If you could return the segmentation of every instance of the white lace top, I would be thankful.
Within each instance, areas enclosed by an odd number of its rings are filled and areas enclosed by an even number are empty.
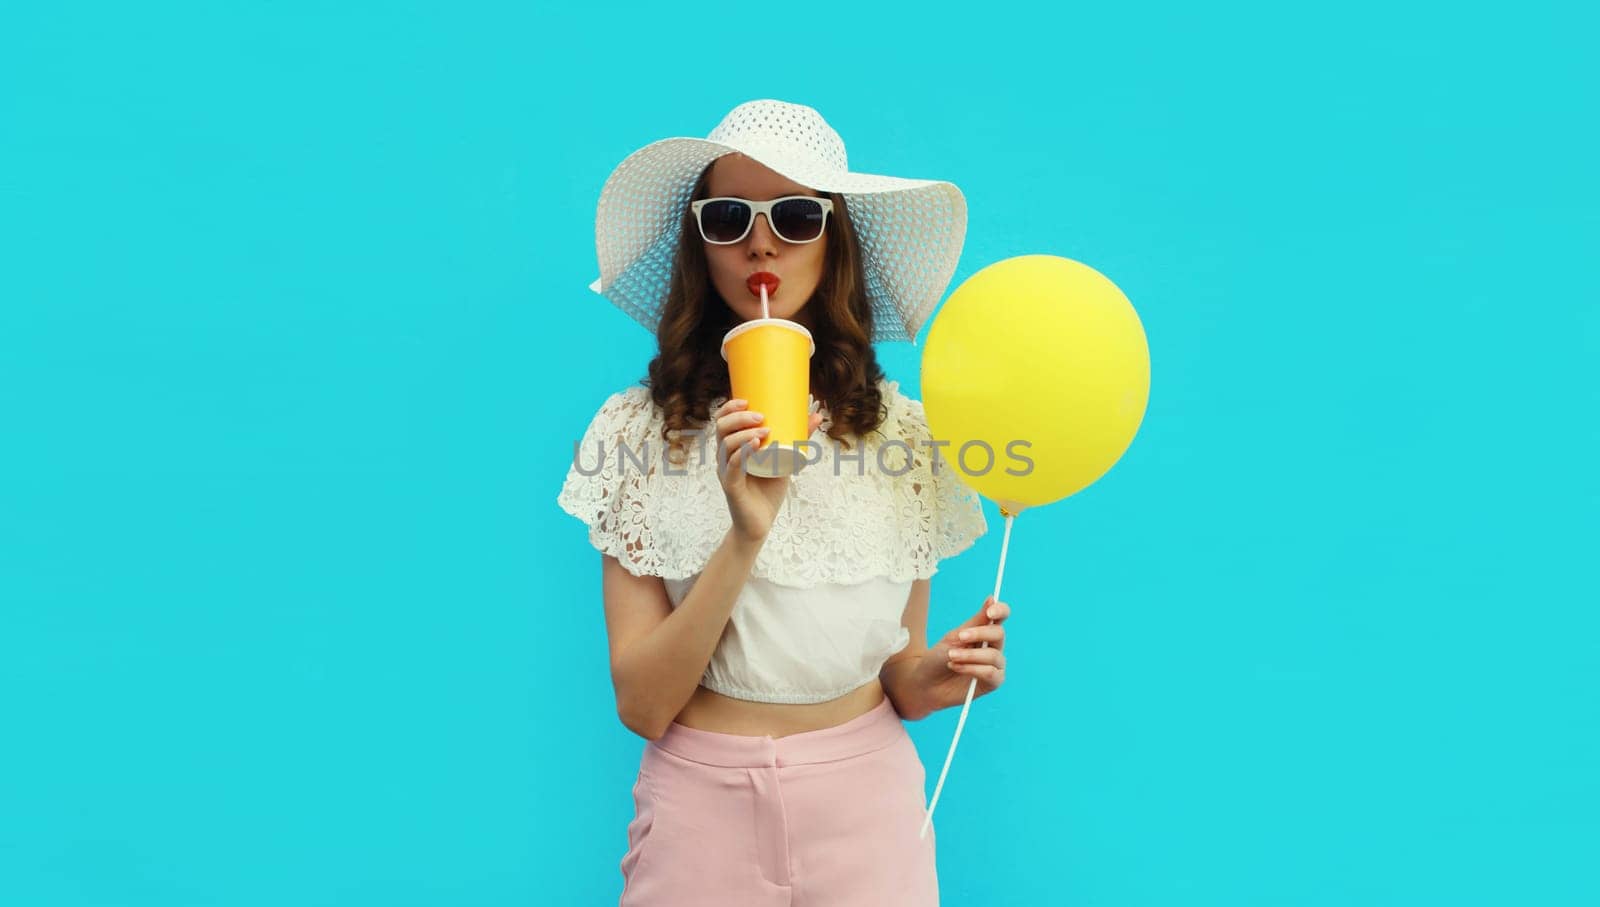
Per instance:
[[[756,560],[701,682],[704,686],[730,697],[767,702],[810,703],[831,700],[870,681],[888,658],[908,645],[910,632],[900,624],[913,580],[934,575],[938,561],[963,551],[988,529],[978,496],[962,483],[944,448],[935,453],[920,402],[900,394],[897,381],[879,384],[887,412],[883,425],[846,451],[825,435],[832,422],[823,406],[823,423],[810,439],[821,447],[821,457],[790,480],[789,493]],[[588,426],[558,498],[559,506],[588,524],[590,543],[636,575],[661,576],[673,607],[679,606],[733,523],[717,472],[714,426],[707,424],[697,447],[691,442],[686,461],[667,462],[661,432],[664,417],[644,386],[632,386],[607,398]]]

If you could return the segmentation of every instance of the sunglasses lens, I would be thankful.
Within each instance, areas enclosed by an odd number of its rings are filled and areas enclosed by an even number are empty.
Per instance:
[[[705,237],[711,242],[724,243],[735,241],[745,233],[751,217],[751,208],[741,202],[726,200],[714,200],[701,207],[700,220],[701,228]]]
[[[809,242],[818,238],[823,230],[825,215],[823,207],[817,200],[798,198],[785,200],[775,205],[772,211],[772,224],[777,233],[785,240],[791,242]]]

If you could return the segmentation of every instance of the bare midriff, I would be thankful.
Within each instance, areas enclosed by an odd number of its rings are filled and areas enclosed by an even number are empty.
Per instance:
[[[885,694],[878,678],[874,678],[865,684],[835,699],[818,703],[772,703],[734,699],[699,685],[674,721],[687,727],[719,733],[744,736],[770,736],[775,738],[832,727],[849,721],[872,710],[884,700]]]

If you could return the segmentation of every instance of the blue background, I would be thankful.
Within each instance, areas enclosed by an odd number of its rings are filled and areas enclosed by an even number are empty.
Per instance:
[[[1141,313],[1152,353],[1153,395],[1139,436],[1117,467],[1083,494],[1018,519],[1001,597],[1013,604],[1007,685],[974,705],[936,815],[945,901],[994,905],[1588,905],[1600,902],[1600,621],[1596,621],[1598,296],[1592,14],[1579,5],[1103,5],[1075,9],[696,4],[633,12],[610,5],[228,4],[7,6],[0,23],[0,874],[10,905],[479,905],[615,903],[640,740],[614,716],[595,552],[554,501],[580,431],[602,399],[644,374],[652,338],[585,287],[594,276],[593,209],[609,169],[648,140],[705,133],[737,102],[769,96],[816,106],[845,137],[855,169],[957,181],[972,212],[957,282],[999,258],[1042,251],[1086,261],[1119,283]],[[934,581],[931,633],[965,620],[993,586],[1002,522],[989,504],[990,533]],[[959,708],[908,725],[935,781]],[[884,367],[916,396],[920,347],[884,344]]]

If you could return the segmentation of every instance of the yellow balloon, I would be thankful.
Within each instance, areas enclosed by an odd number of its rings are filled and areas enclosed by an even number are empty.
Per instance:
[[[1127,450],[1141,423],[1149,397],[1150,372],[1148,348],[1141,322],[1127,298],[1109,279],[1082,263],[1053,255],[1027,255],[1002,260],[978,271],[960,285],[933,319],[921,361],[921,389],[925,414],[934,440],[949,443],[938,450],[941,466],[1012,514],[1068,497],[1100,479]]]

